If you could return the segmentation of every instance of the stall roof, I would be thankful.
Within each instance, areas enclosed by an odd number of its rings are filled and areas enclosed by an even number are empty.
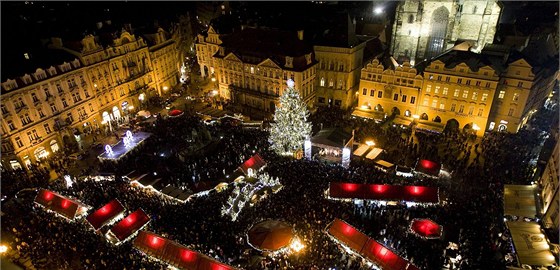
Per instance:
[[[388,162],[383,160],[379,160],[375,162],[377,164],[381,166],[386,168],[390,168],[394,166],[394,164]]]
[[[548,240],[544,234],[542,234],[540,225],[536,222],[514,221],[508,221],[506,223],[510,231],[520,265],[526,264],[533,266],[550,266],[556,263],[555,257],[552,253],[548,244]]]
[[[150,219],[146,213],[142,209],[138,209],[119,222],[110,230],[120,242],[124,240],[148,223]]]
[[[373,160],[377,158],[383,151],[383,149],[379,148],[375,148],[371,150],[366,156],[367,159],[369,159]]]
[[[78,213],[85,211],[84,206],[80,203],[74,200],[68,198],[49,190],[41,189],[37,195],[35,199],[35,203],[37,203],[45,208],[55,212],[71,220],[75,218]]]
[[[398,118],[398,117],[394,119],[392,123],[397,125],[401,125],[408,126],[410,125],[412,121],[408,119]]]
[[[537,214],[536,206],[535,201],[535,188],[531,185],[504,185],[504,214],[509,215],[521,217],[535,218]]]
[[[441,169],[441,165],[440,163],[425,159],[418,161],[415,167],[415,171],[418,172],[434,177],[438,177]]]
[[[186,247],[175,242],[153,233],[145,231],[140,231],[137,238],[133,242],[134,247],[141,251],[166,263],[180,269],[195,270],[204,270],[208,269],[233,270],[235,268],[217,261],[205,255],[189,249]]]
[[[385,116],[385,114],[381,112],[371,111],[365,111],[357,109],[355,109],[352,114],[352,116],[354,116],[368,119],[379,120],[383,120]]]
[[[248,169],[250,168],[254,170],[255,172],[258,171],[265,166],[266,166],[266,162],[264,160],[259,154],[256,154],[250,158],[241,165],[238,169],[241,170],[246,176],[248,173]]]
[[[358,148],[354,151],[353,155],[362,157],[369,149],[371,147],[365,144],[360,144]]]
[[[429,131],[438,133],[442,133],[444,129],[444,126],[440,125],[434,125],[423,123],[419,123],[416,125],[416,129],[420,131]]]
[[[345,147],[350,140],[352,139],[353,135],[344,131],[343,129],[339,128],[325,128],[320,131],[314,136],[311,139],[312,144],[317,145],[324,145],[332,147],[341,148]]]
[[[346,199],[361,199],[370,200],[393,201],[401,201],[425,203],[439,203],[438,187],[414,186],[399,186],[393,185],[371,184],[343,183],[330,182],[329,195],[331,198]]]
[[[97,230],[103,226],[108,222],[116,217],[125,211],[124,206],[116,199],[114,199],[108,203],[94,212],[87,216],[86,219],[93,228]]]

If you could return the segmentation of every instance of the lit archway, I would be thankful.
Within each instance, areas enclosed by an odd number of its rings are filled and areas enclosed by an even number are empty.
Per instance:
[[[407,117],[410,117],[411,115],[411,114],[410,110],[406,110],[404,115]]]
[[[507,125],[503,124],[500,124],[498,127],[498,131],[500,132],[504,132],[507,131]]]
[[[427,114],[425,113],[423,113],[420,117],[420,119],[424,120],[428,120],[429,118]]]
[[[436,116],[433,120],[433,122],[441,123],[442,121],[440,117],[438,116]]]
[[[111,120],[111,118],[108,112],[106,111],[102,113],[102,117],[104,122],[110,122]]]
[[[427,60],[437,55],[442,52],[445,48],[445,40],[447,32],[447,28],[449,19],[449,12],[447,8],[442,6],[433,11],[430,26],[430,31],[427,42],[425,57]]]
[[[375,108],[374,107],[375,111],[382,112],[384,111],[383,107],[381,106],[383,105],[377,104]]]
[[[121,117],[121,115],[119,110],[117,106],[114,106],[112,110],[113,117],[116,119],[122,118]]]
[[[455,119],[449,119],[446,124],[445,129],[447,131],[453,132],[457,132],[459,129],[459,122]]]
[[[59,151],[59,146],[56,140],[51,140],[50,143],[50,147],[52,152],[54,153],[58,151]]]
[[[400,111],[397,107],[393,107],[391,113],[394,115],[400,115]]]

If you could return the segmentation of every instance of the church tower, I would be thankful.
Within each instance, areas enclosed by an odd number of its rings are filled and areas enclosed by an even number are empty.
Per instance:
[[[472,42],[474,51],[480,51],[486,43],[493,43],[497,23],[502,9],[497,0],[406,0],[399,3],[397,7],[395,21],[393,27],[391,50],[392,55],[401,63],[406,60],[411,60],[411,63],[434,57],[454,46],[456,40],[464,40]]]

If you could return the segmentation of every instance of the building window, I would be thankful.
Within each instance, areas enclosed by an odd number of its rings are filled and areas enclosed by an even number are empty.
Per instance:
[[[508,116],[513,116],[514,112],[514,108],[510,108],[508,112]]]
[[[445,87],[443,89],[442,95],[448,95],[448,89],[449,88]]]
[[[427,98],[426,97],[423,101],[423,106],[428,106],[429,102],[429,99]]]
[[[367,89],[365,88],[363,88],[363,95],[367,95]]]
[[[334,86],[334,82],[333,79],[330,79],[329,82],[329,87],[333,87]]]
[[[41,118],[45,117],[45,115],[43,111],[42,112],[42,108],[39,108],[38,111],[38,113],[40,117]]]
[[[255,67],[250,67],[250,73],[253,74],[255,73],[254,68]]]
[[[456,106],[456,104],[452,104],[450,110],[452,111],[450,112],[455,112]]]
[[[460,90],[459,89],[455,89],[454,92],[454,97],[459,97],[459,94]]]
[[[468,90],[464,90],[463,93],[462,98],[467,99],[468,97]]]
[[[439,94],[439,92],[440,86],[436,86],[434,92],[435,94]]]
[[[431,80],[433,80],[433,76],[434,77],[431,73],[429,76],[430,81]]]
[[[519,97],[519,93],[514,93],[513,96],[513,101],[516,102],[518,101]]]
[[[413,104],[415,103],[415,98],[413,95],[410,100],[410,103]]]
[[[460,105],[458,113],[463,113],[464,111],[464,105]]]
[[[473,92],[472,95],[472,100],[475,100],[475,102],[478,98],[478,92]]]
[[[9,113],[8,112],[8,111],[5,105],[3,103],[0,107],[1,107],[1,110],[3,114]]]
[[[446,82],[450,82],[450,78],[448,75],[445,80]]]
[[[442,77],[441,75],[438,75],[437,80],[440,81],[441,81]]]
[[[341,100],[335,100],[335,106],[336,106],[340,107],[341,105]]]
[[[7,123],[8,121],[8,126],[10,130],[10,131],[14,131],[16,128],[13,122],[14,121],[8,120]]]
[[[439,109],[440,109],[444,110],[445,108],[445,103],[441,102],[443,103],[440,103]]]
[[[522,88],[523,86],[523,82],[518,82],[518,83],[517,87]]]
[[[471,84],[471,80],[467,80],[466,83],[466,85],[470,85]]]
[[[393,100],[396,101],[398,101],[398,97],[399,95],[398,94],[394,94]]]
[[[487,93],[483,93],[481,99],[482,102],[487,101],[488,97],[488,94]]]
[[[33,102],[38,102],[39,101],[35,93],[31,93],[32,98]]]
[[[375,93],[375,90],[371,89],[370,92],[370,96],[374,97]]]
[[[91,103],[87,104],[89,105],[90,111],[91,112],[95,111],[94,110],[93,107]]]
[[[499,94],[498,98],[501,99],[503,99],[505,95],[505,91],[503,90],[502,89],[499,93]]]
[[[62,102],[64,108],[68,107],[67,101],[66,101],[63,97]]]
[[[19,137],[17,137],[15,138],[17,146],[21,148],[22,147],[24,146],[22,140],[21,142],[21,138]]]
[[[483,114],[483,108],[479,108],[478,111],[477,117],[478,116],[482,116]]]
[[[383,94],[383,91],[378,91],[378,98],[382,98]]]
[[[60,84],[57,84],[56,86],[59,94],[63,93],[63,90]]]
[[[432,108],[436,108],[437,106],[437,99],[433,99],[432,102],[431,108],[432,106]]]
[[[488,81],[485,86],[486,88],[490,88],[490,84]]]
[[[476,86],[480,86],[481,85],[481,81],[476,81]]]
[[[325,101],[325,98],[323,97],[318,97],[318,101],[319,103],[323,103],[324,105]]]
[[[472,115],[474,111],[474,107],[472,106],[469,107],[468,115]]]
[[[461,84],[462,82],[462,78],[459,78],[457,81],[458,84]]]
[[[69,122],[70,123],[74,122],[73,117],[71,112],[67,113],[67,118]]]
[[[57,112],[57,108],[55,104],[53,103],[54,104],[50,104],[51,109],[53,113],[56,113]]]
[[[411,13],[411,15],[409,15],[408,19],[408,23],[411,24],[414,22],[414,17]]]
[[[51,95],[49,90],[47,89],[49,88],[44,88],[44,93],[47,99],[48,98],[51,96]]]
[[[89,98],[90,96],[89,92],[85,89],[84,88],[84,93],[86,98]]]
[[[402,102],[406,102],[407,98],[407,95],[402,95],[402,99],[401,100]]]
[[[427,85],[426,89],[426,93],[430,93],[431,91],[431,85]]]

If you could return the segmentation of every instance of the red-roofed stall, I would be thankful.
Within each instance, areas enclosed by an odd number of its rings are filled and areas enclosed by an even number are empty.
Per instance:
[[[416,172],[424,174],[433,177],[438,177],[441,169],[441,164],[436,162],[424,159],[423,160],[419,160],[416,164],[415,169]]]
[[[68,198],[49,190],[41,189],[37,195],[34,202],[40,205],[46,209],[53,211],[59,214],[68,219],[73,220],[77,216],[79,216],[83,214],[87,211],[87,207],[77,201]]]
[[[118,243],[123,241],[140,229],[148,223],[150,219],[146,213],[141,209],[139,209],[129,215],[116,224],[108,233],[109,239],[113,241]],[[112,236],[117,239],[115,241]]]
[[[368,200],[391,201],[402,201],[420,203],[439,203],[438,187],[412,186],[399,186],[393,185],[371,184],[339,183],[331,182],[329,187],[328,196],[333,199],[349,199]]]
[[[357,254],[371,261],[385,270],[418,270],[418,268],[388,248],[362,233],[347,223],[339,219],[335,219],[327,228],[327,233],[334,238],[340,243],[347,247],[351,248]]]
[[[113,220],[120,215],[124,213],[125,209],[123,205],[116,199],[114,199],[108,203],[94,212],[87,216],[86,219],[93,228],[97,230],[109,223]]]
[[[254,172],[256,172],[260,170],[266,166],[266,163],[259,154],[256,154],[250,158],[246,161],[237,169],[247,176],[249,175],[249,169],[250,169]]]
[[[419,236],[423,237],[424,238],[431,239],[440,238],[442,234],[443,228],[442,226],[429,219],[413,219],[410,226],[410,230]]]
[[[235,268],[219,262],[207,256],[191,250],[175,242],[153,233],[145,231],[140,231],[133,244],[136,248],[150,256],[180,269],[195,270],[233,270]]]

